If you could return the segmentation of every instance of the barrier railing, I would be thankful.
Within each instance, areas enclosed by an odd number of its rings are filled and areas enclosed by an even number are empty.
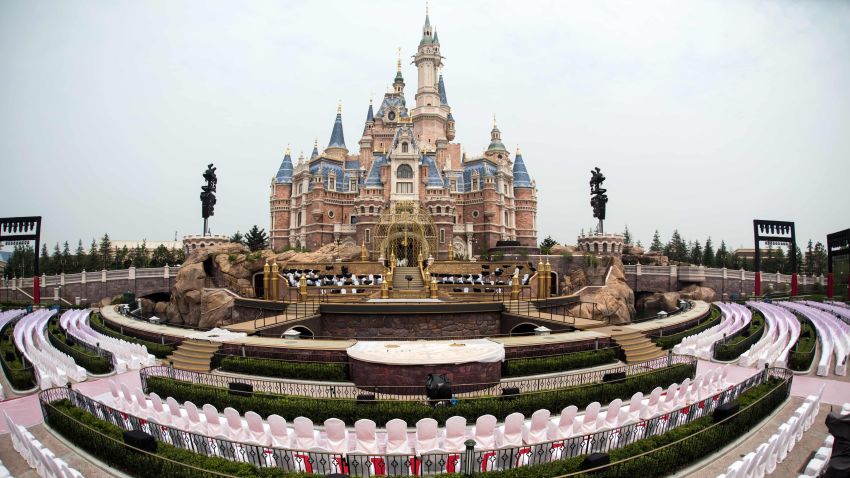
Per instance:
[[[186,371],[162,366],[141,368],[140,376],[143,389],[148,390],[147,380],[152,377],[159,377],[217,389],[226,395],[231,382],[238,382],[252,385],[254,392],[275,395],[291,395],[305,397],[335,399],[355,399],[358,395],[369,392],[374,393],[376,399],[419,402],[427,399],[424,393],[424,381],[421,394],[410,392],[411,386],[379,386],[377,390],[351,385],[342,385],[335,383],[322,384],[253,379],[245,377],[231,377],[215,374]],[[585,385],[603,383],[606,374],[624,373],[629,377],[682,364],[696,366],[697,359],[692,356],[669,354],[664,357],[620,366],[584,372],[532,379],[519,378],[495,382],[473,383],[453,383],[452,388],[457,392],[458,399],[480,398],[500,396],[507,391],[513,393],[532,393]]]
[[[345,473],[350,476],[399,475],[431,476],[446,473],[463,473],[466,477],[483,472],[532,466],[576,457],[595,452],[610,452],[649,437],[663,434],[675,428],[712,414],[716,408],[737,398],[744,392],[773,378],[783,380],[775,389],[728,420],[752,410],[760,403],[779,404],[789,395],[792,375],[787,369],[765,369],[744,381],[701,400],[651,418],[608,430],[535,444],[478,450],[474,449],[474,441],[467,441],[465,451],[398,454],[383,454],[335,453],[330,451],[298,450],[233,441],[221,437],[215,438],[175,428],[129,414],[92,399],[71,388],[52,388],[39,393],[39,400],[44,419],[49,426],[70,431],[61,421],[70,419],[82,425],[82,435],[76,429],[67,437],[75,441],[84,440],[92,428],[72,418],[53,404],[66,399],[74,406],[123,430],[138,430],[150,434],[155,440],[205,456],[218,457],[237,462],[248,463],[260,468],[279,468],[311,474]],[[716,424],[681,440],[637,456],[659,455],[720,425]],[[636,457],[599,468],[612,469]],[[89,439],[83,448],[94,446]],[[680,449],[677,456],[689,456]],[[756,426],[761,417],[747,426]]]

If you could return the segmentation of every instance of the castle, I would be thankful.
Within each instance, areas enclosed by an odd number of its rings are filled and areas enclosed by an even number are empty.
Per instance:
[[[309,158],[302,156],[294,164],[288,148],[270,188],[270,243],[274,250],[296,247],[315,249],[329,243],[366,245],[371,260],[390,256],[388,248],[393,246],[395,255],[415,260],[416,253],[437,259],[469,257],[485,252],[499,241],[507,240],[533,247],[537,245],[536,190],[518,148],[513,159],[503,143],[494,117],[489,146],[480,156],[462,153],[460,144],[454,142],[456,127],[441,70],[443,63],[438,35],[426,13],[421,39],[413,62],[419,71],[414,107],[408,109],[400,56],[391,90],[386,92],[376,112],[370,100],[357,155],[349,150],[344,139],[341,107],[337,112],[328,146],[321,153],[316,142]]]

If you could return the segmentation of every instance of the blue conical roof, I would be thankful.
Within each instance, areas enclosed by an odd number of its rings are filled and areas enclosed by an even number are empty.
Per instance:
[[[448,105],[447,100],[443,77],[441,73],[438,82],[438,90],[440,98],[441,104],[442,105]]]
[[[531,179],[528,173],[521,154],[518,150],[513,165],[514,188],[531,188],[532,186]]]
[[[373,107],[370,101],[369,107],[367,112],[367,116],[366,121],[369,122],[374,121]]]
[[[318,140],[314,141],[314,147],[312,151],[310,159],[312,160],[313,159],[319,156],[319,152],[317,146],[317,141]]]
[[[293,165],[289,150],[287,150],[278,171],[275,178],[275,182],[279,184],[291,184],[293,181]]]
[[[333,128],[330,140],[327,148],[343,148],[347,149],[344,142],[343,126],[342,125],[341,112],[338,111],[336,117]]]

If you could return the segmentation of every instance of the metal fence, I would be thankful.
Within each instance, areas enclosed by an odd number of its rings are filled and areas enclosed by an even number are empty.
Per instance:
[[[595,452],[610,452],[645,438],[662,434],[712,413],[719,406],[737,398],[741,393],[772,378],[779,378],[784,381],[777,389],[783,400],[790,391],[791,373],[785,369],[766,369],[742,382],[710,397],[676,410],[620,427],[565,439],[549,441],[537,444],[478,450],[474,450],[474,441],[467,441],[463,452],[444,452],[377,455],[353,453],[342,454],[327,451],[287,449],[206,436],[167,426],[117,410],[69,388],[55,388],[40,392],[39,399],[45,422],[52,426],[56,420],[56,413],[65,414],[51,405],[56,401],[69,400],[73,406],[84,410],[96,417],[124,430],[139,430],[149,434],[159,441],[206,456],[218,457],[237,462],[248,463],[260,468],[277,468],[314,474],[344,473],[350,476],[372,476],[376,475],[399,476],[431,476],[446,473],[462,473],[467,476],[483,472],[532,466],[576,457]],[[82,438],[76,432],[71,439],[83,440],[89,430],[84,424]],[[662,453],[669,445],[647,453]]]
[[[149,377],[159,377],[222,390],[226,394],[231,382],[238,382],[252,385],[254,392],[275,395],[292,395],[305,397],[335,399],[355,399],[359,395],[367,392],[374,393],[377,400],[422,401],[427,399],[424,393],[424,383],[421,395],[410,394],[411,386],[379,386],[377,391],[369,388],[333,383],[323,384],[252,379],[180,370],[162,366],[141,368],[140,375],[143,389],[148,390],[147,381]],[[499,396],[506,392],[516,393],[517,388],[521,393],[532,393],[578,386],[602,383],[606,374],[624,373],[629,377],[682,364],[696,366],[697,359],[692,356],[668,354],[668,356],[657,358],[652,360],[592,371],[532,379],[517,379],[483,383],[452,384],[453,390],[460,391],[457,395],[459,399]],[[386,390],[397,390],[396,394]]]

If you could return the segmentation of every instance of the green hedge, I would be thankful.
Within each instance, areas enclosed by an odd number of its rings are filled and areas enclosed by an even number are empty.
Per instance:
[[[58,318],[53,318],[48,324],[48,337],[52,345],[62,352],[72,357],[76,364],[86,369],[89,373],[99,375],[106,374],[112,371],[114,368],[109,358],[92,354],[89,350],[80,345],[76,344],[76,339],[73,339],[75,345],[69,345],[65,342],[67,337],[64,331],[59,325]]]
[[[279,468],[258,468],[250,464],[233,462],[222,458],[210,457],[172,446],[162,442],[157,442],[157,450],[154,457],[128,448],[123,442],[123,430],[109,422],[101,420],[82,409],[74,407],[68,400],[60,400],[45,407],[46,420],[50,427],[80,448],[101,460],[110,466],[121,470],[135,477],[147,478],[177,477],[208,478],[210,473],[191,469],[180,464],[187,465],[228,475],[241,477],[276,478],[308,476],[301,473],[287,472]],[[177,464],[160,459],[160,457],[170,459]]]
[[[148,352],[161,359],[166,357],[174,352],[175,347],[145,340],[122,334],[108,327],[98,313],[92,313],[89,320],[91,328],[102,334],[129,342],[145,346]]]
[[[788,362],[789,368],[796,371],[804,371],[809,369],[814,358],[817,341],[817,333],[814,327],[810,321],[804,320],[801,327],[801,332],[797,342],[789,353]]]
[[[0,332],[0,360],[7,379],[13,388],[20,391],[29,390],[36,386],[36,380],[32,367],[24,368],[23,356],[14,343],[13,330],[12,324],[7,324]],[[11,354],[12,360],[6,360],[7,353]]]
[[[334,381],[345,381],[349,380],[347,372],[347,363],[296,362],[272,359],[245,357],[228,355],[222,357],[219,366],[220,370],[230,372],[271,377],[311,380]]]
[[[695,366],[688,364],[677,364],[670,367],[633,376],[617,382],[593,384],[545,391],[521,394],[511,399],[490,396],[479,398],[459,399],[457,406],[432,408],[423,402],[390,400],[379,400],[369,404],[358,404],[352,399],[330,399],[256,393],[249,397],[230,395],[227,389],[205,386],[163,377],[147,377],[147,392],[155,392],[164,397],[171,396],[181,402],[188,400],[198,404],[209,403],[220,409],[230,406],[243,413],[251,410],[263,416],[274,414],[285,416],[305,416],[318,423],[334,416],[350,424],[361,418],[370,418],[380,425],[393,418],[400,418],[411,424],[423,418],[430,417],[442,422],[451,416],[460,415],[472,421],[485,414],[491,414],[502,420],[512,412],[520,412],[529,417],[534,411],[543,408],[557,412],[569,405],[584,407],[595,400],[605,404],[616,398],[626,398],[638,391],[648,393],[657,386],[665,386],[695,375]]]
[[[598,350],[585,351],[553,356],[512,359],[506,360],[503,369],[503,376],[508,377],[524,376],[566,371],[611,363],[617,361],[617,348],[606,348]]]
[[[652,340],[660,347],[665,350],[671,349],[682,341],[685,337],[697,334],[720,323],[722,316],[721,312],[716,306],[712,306],[710,315],[708,319],[694,327],[685,330],[671,335],[655,337]]]
[[[731,361],[737,359],[742,354],[751,348],[762,336],[765,331],[765,320],[760,312],[754,310],[752,313],[752,319],[748,328],[745,328],[742,333],[737,334],[731,338],[727,338],[727,342],[716,347],[714,351],[714,358],[721,361]]]
[[[666,476],[715,452],[756,426],[784,402],[788,395],[780,379],[774,378],[741,394],[738,399],[741,406],[741,412],[725,422],[716,426],[711,416],[703,417],[661,435],[650,437],[610,452],[611,463],[629,459],[667,445],[672,445],[663,452],[646,455],[595,473],[591,476],[606,478],[628,477],[643,478]],[[490,472],[479,475],[489,478],[534,478],[544,476],[556,476],[579,472],[585,456],[572,458],[530,467],[522,467],[509,470]],[[461,477],[456,474],[451,477]]]

